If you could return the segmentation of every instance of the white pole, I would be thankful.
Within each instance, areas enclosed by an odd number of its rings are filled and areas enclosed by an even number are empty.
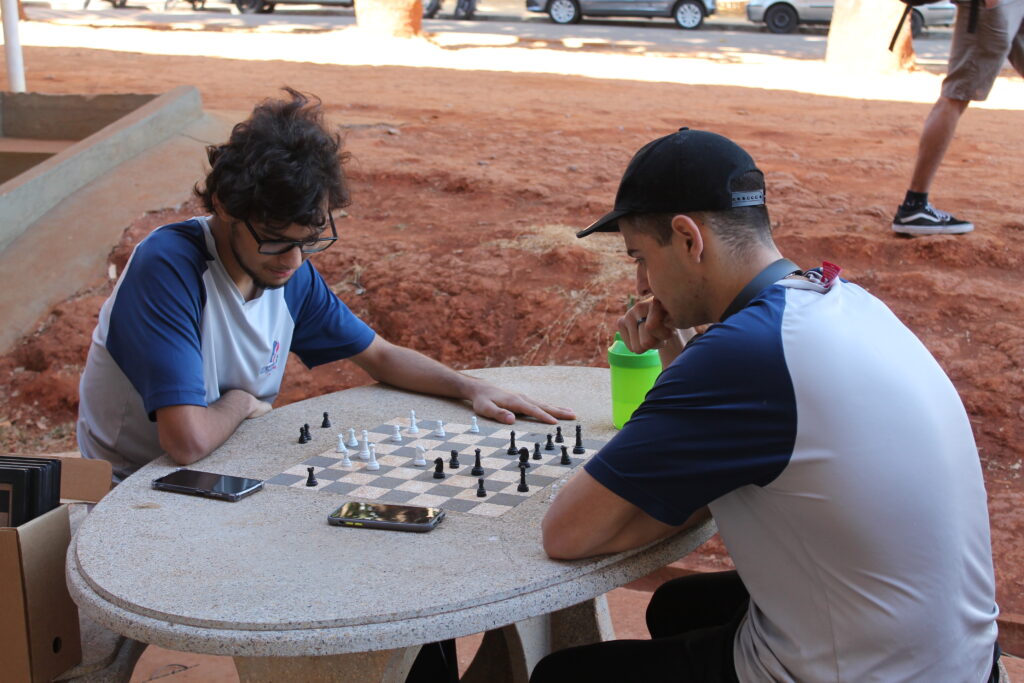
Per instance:
[[[18,19],[17,0],[0,0],[0,8],[2,8],[2,17],[9,86],[12,92],[26,92],[26,87],[23,59],[18,30]]]

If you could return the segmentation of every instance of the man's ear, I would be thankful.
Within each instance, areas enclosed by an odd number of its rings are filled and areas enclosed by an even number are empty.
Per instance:
[[[683,256],[697,263],[701,261],[704,249],[704,240],[700,226],[690,217],[686,215],[680,214],[673,217],[671,224],[672,232],[672,242],[678,246]]]

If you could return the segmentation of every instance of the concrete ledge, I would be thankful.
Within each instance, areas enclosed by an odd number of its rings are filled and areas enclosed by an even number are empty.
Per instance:
[[[191,86],[180,86],[151,100],[110,124],[0,186],[0,215],[5,216],[0,231],[0,253],[4,250],[33,223],[71,194],[146,150],[172,137],[203,115],[198,90]],[[5,130],[11,115],[4,112]],[[53,131],[40,136],[54,137]],[[21,134],[16,137],[31,137]]]

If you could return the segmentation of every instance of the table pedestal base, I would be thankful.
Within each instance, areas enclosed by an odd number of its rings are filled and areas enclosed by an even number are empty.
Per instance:
[[[568,647],[611,640],[615,637],[608,609],[606,597],[603,595],[574,606],[486,632],[476,656],[461,679],[462,683],[527,683],[531,672],[540,659],[551,652]]]
[[[292,681],[306,683],[365,683],[369,681],[384,683],[404,683],[419,651],[420,645],[400,649],[317,657],[235,657],[234,662],[241,683],[279,683],[283,681]]]

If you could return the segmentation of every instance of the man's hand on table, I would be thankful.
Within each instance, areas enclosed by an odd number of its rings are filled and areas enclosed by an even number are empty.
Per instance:
[[[532,399],[522,394],[508,391],[478,379],[473,385],[469,397],[474,411],[481,416],[506,424],[513,424],[517,414],[528,416],[549,424],[556,424],[559,419],[572,420],[576,418],[575,412],[570,409],[554,406]]]

